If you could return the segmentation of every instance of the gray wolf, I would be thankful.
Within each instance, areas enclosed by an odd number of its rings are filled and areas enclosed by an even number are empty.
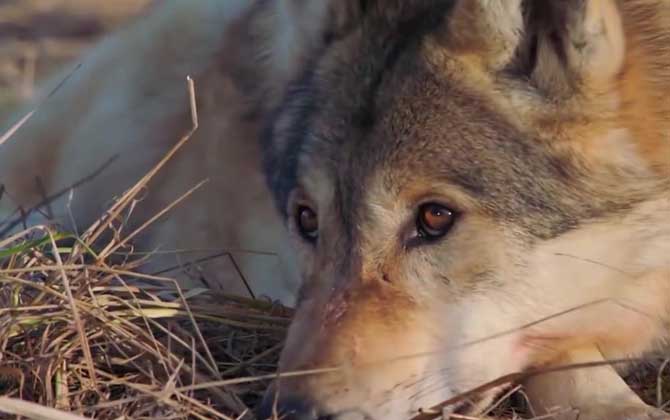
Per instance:
[[[199,79],[202,127],[187,154],[173,166],[173,185],[157,188],[160,197],[190,183],[196,174],[218,174],[209,195],[157,234],[166,238],[189,237],[184,226],[198,226],[199,240],[216,242],[247,227],[246,239],[283,249],[301,281],[295,317],[281,359],[282,372],[327,368],[329,373],[280,378],[268,392],[262,414],[309,420],[404,419],[478,385],[514,371],[642,356],[662,345],[668,334],[670,302],[670,71],[670,4],[662,0],[463,0],[199,1],[159,3],[145,24],[132,27],[92,53],[97,67],[85,70],[52,105],[0,154],[0,175],[16,187],[28,169],[39,169],[44,179],[70,178],[65,157],[77,156],[77,166],[96,165],[90,159],[124,151],[132,155],[115,174],[126,181],[162,150],[186,122],[179,82],[186,72]],[[533,377],[523,385],[537,413],[564,406],[555,419],[634,420],[669,417],[644,404],[620,377],[617,367],[604,363],[596,368],[564,371]],[[466,405],[446,408],[446,413],[475,413],[505,389],[499,386]],[[88,196],[111,192],[112,185],[90,183]],[[290,283],[264,285],[269,294],[285,295]],[[53,137],[47,153],[30,143]],[[54,149],[63,159],[50,159]],[[28,184],[13,190],[30,191]]]

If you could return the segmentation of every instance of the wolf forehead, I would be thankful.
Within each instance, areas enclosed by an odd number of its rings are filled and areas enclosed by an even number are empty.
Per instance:
[[[373,110],[377,93],[384,75],[403,50],[423,34],[439,25],[453,5],[453,1],[346,1],[338,2],[331,12],[331,23],[322,28],[325,42],[312,53],[302,74],[291,83],[283,100],[270,120],[263,135],[265,156],[265,170],[281,211],[284,211],[289,192],[293,189],[297,176],[298,158],[309,139],[307,138],[317,119],[329,110],[334,110],[333,119],[350,120],[352,126],[362,128],[372,125]],[[343,95],[342,90],[330,91],[339,84],[351,91]],[[327,105],[322,101],[326,98],[330,101]],[[344,111],[350,115],[342,115]]]
[[[604,190],[597,179],[588,179],[590,173],[574,154],[557,152],[545,139],[540,140],[530,128],[526,130],[509,120],[509,113],[499,111],[486,94],[463,82],[467,71],[452,59],[446,49],[442,55],[446,67],[436,66],[431,53],[423,41],[430,37],[434,48],[448,33],[453,1],[414,1],[385,3],[372,1],[359,16],[331,33],[329,40],[312,55],[303,73],[292,83],[264,135],[265,172],[279,210],[287,217],[289,196],[314,166],[328,173],[336,193],[334,207],[340,210],[342,218],[354,222],[361,214],[361,204],[371,181],[381,179],[391,195],[411,185],[444,183],[470,195],[481,211],[499,220],[515,224],[533,236],[547,239],[568,231],[585,220],[624,210],[644,197],[622,191]]]

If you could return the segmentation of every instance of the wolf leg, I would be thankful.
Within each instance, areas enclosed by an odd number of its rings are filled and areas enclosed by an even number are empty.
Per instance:
[[[530,402],[538,414],[556,413],[554,417],[557,420],[653,420],[670,419],[670,415],[645,404],[625,382],[611,365],[562,371],[537,376],[528,380],[524,385]],[[595,346],[568,354],[555,363],[562,365],[602,361],[606,360]]]

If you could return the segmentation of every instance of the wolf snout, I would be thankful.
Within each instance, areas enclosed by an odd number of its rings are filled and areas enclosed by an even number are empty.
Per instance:
[[[305,399],[294,397],[277,400],[274,393],[268,393],[265,398],[257,414],[257,418],[260,420],[274,419],[275,414],[279,419],[288,420],[335,420],[334,416],[325,414],[320,411],[319,407]]]

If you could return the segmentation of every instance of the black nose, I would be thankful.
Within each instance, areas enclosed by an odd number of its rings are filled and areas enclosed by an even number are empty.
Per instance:
[[[297,398],[291,398],[281,399],[275,403],[275,399],[267,395],[257,414],[258,420],[273,420],[277,419],[286,420],[335,420],[335,416],[321,414],[316,406],[304,400]],[[276,413],[277,417],[273,417]]]

